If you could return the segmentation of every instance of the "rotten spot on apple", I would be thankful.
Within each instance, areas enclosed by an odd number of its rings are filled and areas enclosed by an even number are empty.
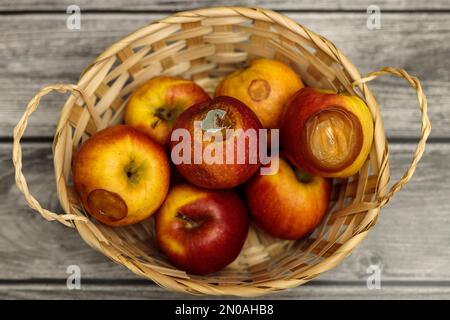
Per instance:
[[[202,129],[205,131],[216,132],[221,130],[225,128],[230,128],[231,126],[231,121],[228,116],[226,110],[220,109],[214,109],[208,111],[202,121]]]
[[[360,152],[362,145],[362,131],[360,123],[356,117],[351,113],[339,107],[330,107],[318,112],[308,120],[303,131],[303,138],[301,142],[304,147],[306,156],[319,167],[324,170],[339,170],[346,167],[353,162]]]
[[[248,88],[248,93],[252,100],[259,102],[260,101],[267,99],[270,94],[271,90],[271,88],[269,82],[265,80],[261,79],[256,79],[251,82],[251,83]]]
[[[226,140],[228,138],[226,132],[227,129],[231,129],[233,127],[233,123],[227,111],[228,110],[216,108],[218,109],[209,110],[203,118],[201,122],[201,127],[203,131],[207,134],[215,134],[221,131],[222,135],[222,140]],[[216,139],[219,138],[215,136]]]
[[[112,192],[102,189],[95,189],[89,193],[87,201],[89,207],[94,215],[106,216],[108,218],[114,221],[120,220],[127,216],[127,211],[128,211],[126,203],[123,200],[117,193]]]

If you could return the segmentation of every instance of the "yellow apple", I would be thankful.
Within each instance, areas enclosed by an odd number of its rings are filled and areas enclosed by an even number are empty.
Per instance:
[[[167,145],[174,122],[181,113],[192,105],[210,100],[208,94],[199,86],[195,82],[177,77],[161,76],[150,80],[136,90],[131,96],[126,108],[124,118],[125,123],[134,127],[146,133],[160,144]]]
[[[264,59],[258,59],[253,61],[249,67],[245,69],[236,71],[225,77],[216,89],[215,96],[231,96],[245,103],[257,116],[265,128],[280,128],[282,116],[285,105],[296,91],[304,87],[303,83],[296,73],[285,64],[276,60]]]
[[[96,133],[81,146],[75,156],[73,166],[73,177],[74,185],[83,206],[87,212],[98,220],[110,226],[122,226],[134,224],[147,218],[155,212],[163,202],[168,192],[170,176],[170,170],[168,158],[163,148],[145,134],[127,125],[119,125],[102,130]]]

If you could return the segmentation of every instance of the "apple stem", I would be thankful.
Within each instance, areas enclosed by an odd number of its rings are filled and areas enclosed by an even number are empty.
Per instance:
[[[297,168],[296,167],[295,172],[296,176],[298,180],[299,181],[303,183],[308,183],[312,181],[312,175],[304,171]]]

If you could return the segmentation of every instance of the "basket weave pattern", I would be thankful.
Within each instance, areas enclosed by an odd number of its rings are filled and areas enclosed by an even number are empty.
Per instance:
[[[179,13],[141,28],[108,48],[84,71],[77,85],[52,85],[41,90],[30,102],[14,133],[13,161],[16,168],[16,182],[31,207],[48,220],[56,220],[70,227],[75,227],[86,242],[113,260],[125,266],[135,273],[173,290],[197,294],[255,296],[301,285],[338,264],[362,241],[375,223],[382,206],[409,181],[422,154],[430,131],[426,99],[418,80],[400,69],[385,68],[362,78],[352,63],[331,42],[284,16],[269,10],[238,7],[212,8]],[[308,238],[297,241],[286,241],[275,239],[252,227],[243,250],[237,260],[221,272],[207,276],[192,276],[171,266],[166,258],[157,248],[154,238],[153,219],[133,226],[118,228],[109,228],[88,217],[81,206],[71,184],[71,168],[72,156],[79,146],[96,131],[121,122],[130,93],[146,81],[157,75],[176,75],[192,79],[211,93],[222,77],[259,57],[281,60],[295,70],[308,86],[331,89],[360,96],[368,105],[374,121],[374,142],[369,158],[356,176],[347,179],[335,180],[329,210],[323,222]],[[405,79],[416,91],[422,118],[421,136],[411,165],[400,180],[389,189],[389,156],[379,106],[366,83],[383,74],[391,74]],[[59,199],[65,214],[57,214],[44,209],[30,193],[23,173],[20,140],[26,128],[28,119],[38,106],[41,98],[53,90],[72,93],[62,109],[53,144],[55,174]]]

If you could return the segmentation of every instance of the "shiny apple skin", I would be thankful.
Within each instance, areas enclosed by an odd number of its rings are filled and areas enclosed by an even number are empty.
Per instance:
[[[169,188],[170,172],[168,157],[162,147],[145,134],[127,125],[117,125],[100,131],[84,142],[75,155],[73,163],[73,176],[74,186],[85,210],[98,220],[110,226],[116,227],[134,224],[144,220],[151,216],[157,210],[164,200]],[[126,217],[113,219],[107,214],[101,214],[92,207],[93,203],[88,200],[94,189],[114,195],[117,201],[110,203],[109,208],[105,203],[105,208],[113,209],[119,205],[121,210],[126,210]],[[100,195],[95,203],[101,203],[107,201]],[[133,169],[135,175],[128,176],[126,169]]]
[[[127,105],[125,110],[124,119],[125,123],[143,131],[159,143],[166,146],[169,142],[171,130],[176,119],[184,110],[195,104],[206,101],[210,101],[209,95],[198,85],[193,81],[178,77],[166,76],[159,76],[149,80],[133,92]]]
[[[239,254],[247,236],[249,225],[249,221],[245,206],[237,194],[228,190],[222,191],[202,189],[189,184],[180,184],[171,189],[167,198],[155,216],[156,222],[156,238],[159,246],[174,266],[191,274],[202,275],[217,272],[235,260]],[[176,217],[181,214],[195,223],[186,222],[186,218]]]
[[[345,94],[339,94],[330,90],[324,90],[313,88],[303,88],[295,94],[286,108],[284,113],[282,125],[280,130],[282,147],[290,161],[296,166],[314,175],[333,178],[343,178],[351,176],[357,173],[368,157],[372,145],[373,137],[373,120],[369,110],[365,103],[358,97]],[[362,130],[361,134],[358,138],[362,140],[361,147],[355,159],[345,167],[338,170],[325,170],[308,160],[302,148],[301,138],[303,130],[308,120],[320,111],[326,110],[331,106],[336,106],[350,113],[358,119]]]
[[[197,186],[210,189],[225,189],[234,187],[243,183],[249,179],[260,167],[259,158],[256,163],[250,163],[249,159],[250,151],[247,144],[245,150],[245,163],[241,164],[237,163],[237,143],[235,138],[233,141],[227,139],[227,143],[233,143],[234,155],[235,161],[232,163],[208,164],[203,161],[199,164],[194,164],[194,145],[195,141],[191,140],[191,163],[184,163],[176,165],[177,170],[190,182]],[[188,130],[191,136],[194,137],[194,121],[201,119],[200,116],[211,110],[225,108],[234,120],[234,129],[241,129],[245,132],[248,129],[255,129],[257,133],[263,127],[254,112],[243,103],[236,99],[231,97],[222,96],[215,98],[209,102],[200,103],[191,107],[181,114],[174,125],[174,130],[181,128]],[[225,155],[225,146],[224,142],[217,142]],[[171,141],[170,147],[171,149],[179,142]],[[209,144],[215,142],[203,142],[203,149]],[[259,147],[253,151],[258,154]],[[259,146],[259,138],[256,145]]]
[[[299,182],[292,166],[284,158],[280,157],[279,160],[272,161],[279,161],[279,168],[277,173],[272,175],[264,175],[256,174],[246,185],[245,190],[248,208],[252,218],[256,225],[269,234],[278,238],[290,240],[295,240],[307,236],[318,225],[325,215],[328,206],[330,195],[330,183],[328,179],[316,176],[312,176],[312,180],[307,183]]]

